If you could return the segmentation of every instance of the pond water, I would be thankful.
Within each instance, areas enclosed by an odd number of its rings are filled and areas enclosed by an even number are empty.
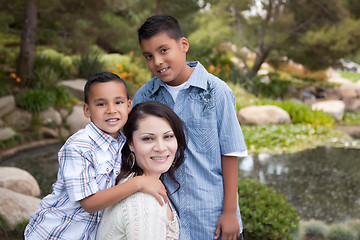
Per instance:
[[[288,196],[290,202],[296,209],[302,219],[317,219],[329,222],[334,222],[343,221],[349,218],[360,217],[360,149],[353,149],[331,148],[323,147],[291,154],[273,155],[262,154],[250,156],[239,160],[239,178],[255,178],[267,185]],[[0,162],[0,166],[15,166],[26,170],[32,174],[37,180],[42,191],[41,198],[51,192],[51,186],[55,181],[58,168],[57,153],[63,143],[57,143],[27,150],[10,157],[4,159]]]
[[[318,219],[329,223],[334,222],[343,221],[352,218],[360,218],[360,149],[331,148],[323,147],[291,154],[273,155],[261,154],[244,158],[239,161],[239,177],[254,178],[267,185],[286,195],[299,214],[302,219]]]

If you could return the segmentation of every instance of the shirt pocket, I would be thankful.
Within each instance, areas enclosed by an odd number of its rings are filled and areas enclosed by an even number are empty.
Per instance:
[[[189,119],[186,124],[188,133],[188,144],[191,149],[191,146],[195,147],[195,151],[202,152],[210,152],[216,150],[216,148],[219,148],[219,143],[217,131],[217,125],[215,120],[203,119]]]

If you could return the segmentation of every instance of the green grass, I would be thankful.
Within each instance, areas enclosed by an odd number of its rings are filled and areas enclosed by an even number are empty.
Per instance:
[[[358,82],[356,81],[360,80],[360,73],[351,72],[339,71],[339,72],[341,76],[342,77],[350,80],[354,82]]]
[[[351,139],[348,135],[339,131],[329,128],[321,126],[312,126],[308,124],[292,124],[288,125],[273,125],[251,126],[243,125],[242,129],[249,153],[267,153],[271,154],[293,152],[301,151],[310,148],[315,148],[313,147],[328,145],[340,147],[345,147],[360,148],[360,141]]]
[[[360,126],[360,114],[359,112],[349,111],[345,111],[344,117],[341,123],[341,125],[352,126]]]

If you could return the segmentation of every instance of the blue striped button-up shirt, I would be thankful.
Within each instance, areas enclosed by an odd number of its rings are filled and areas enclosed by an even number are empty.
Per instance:
[[[57,180],[53,185],[53,192],[44,198],[42,200],[37,211],[32,214],[25,231],[25,239],[65,239],[63,240],[95,239],[96,231],[98,225],[101,219],[102,211],[90,214],[81,207],[79,201],[97,192],[114,186],[116,178],[120,171],[121,161],[121,152],[120,150],[125,142],[125,138],[121,132],[117,140],[99,130],[91,121],[85,128],[79,131],[69,138],[60,150],[58,154],[59,168]]]
[[[236,114],[235,100],[232,91],[223,81],[209,73],[199,62],[187,63],[195,69],[178,94],[175,102],[163,83],[159,78],[155,77],[146,83],[139,89],[134,98],[134,104],[147,101],[158,101],[166,104],[171,107],[174,111],[185,123],[188,136],[188,145],[185,162],[176,172],[176,176],[181,185],[181,189],[170,197],[176,207],[180,220],[180,239],[185,240],[193,239],[200,240],[213,239],[217,221],[221,215],[224,199],[224,192],[221,162],[221,155],[246,152],[246,145]],[[169,179],[164,179],[169,192],[173,192],[176,188]],[[242,232],[242,225],[239,207],[237,211],[240,228]]]

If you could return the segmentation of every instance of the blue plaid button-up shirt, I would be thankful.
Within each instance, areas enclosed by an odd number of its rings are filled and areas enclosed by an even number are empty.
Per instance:
[[[44,198],[41,202],[38,210],[31,215],[30,219],[25,231],[25,239],[60,239],[64,240],[95,239],[96,231],[98,225],[101,219],[102,211],[90,214],[81,207],[79,201],[97,192],[114,186],[116,178],[120,171],[121,161],[121,149],[125,142],[125,138],[121,132],[117,140],[99,130],[91,121],[85,128],[79,131],[69,138],[60,150],[58,154],[59,168],[57,180],[53,185],[53,192]]]
[[[139,89],[134,98],[133,105],[147,101],[158,101],[170,106],[186,125],[188,137],[188,145],[185,162],[176,172],[176,176],[181,186],[179,191],[170,196],[178,213],[180,221],[180,239],[185,240],[202,240],[213,239],[217,222],[221,214],[224,200],[224,192],[221,162],[221,155],[246,152],[246,146],[236,113],[235,101],[232,91],[223,81],[211,74],[198,62],[190,62],[189,65],[195,69],[183,88],[178,94],[175,102],[162,81],[156,77],[147,82]],[[171,194],[176,188],[169,179],[165,179],[165,183]],[[242,232],[242,225],[239,207],[237,211],[240,227]]]

